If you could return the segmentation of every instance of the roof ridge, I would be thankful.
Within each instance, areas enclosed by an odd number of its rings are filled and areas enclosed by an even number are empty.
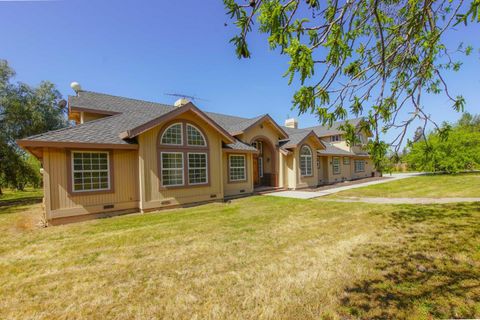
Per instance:
[[[83,92],[101,95],[108,96],[112,97],[117,98],[135,101],[146,103],[156,104],[161,105],[166,107],[170,107],[175,108],[175,106],[170,104],[166,104],[159,102],[134,98],[130,98],[128,97],[110,94],[92,91],[86,90],[81,90],[80,93]],[[77,96],[70,96],[73,97],[79,97],[79,95],[75,95]]]

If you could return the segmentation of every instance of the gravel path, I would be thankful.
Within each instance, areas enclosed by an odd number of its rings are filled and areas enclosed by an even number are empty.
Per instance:
[[[457,197],[453,198],[393,198],[371,197],[347,197],[349,198],[335,199],[323,199],[324,201],[343,202],[360,202],[380,204],[443,204],[447,203],[470,202],[480,202],[480,198],[461,198]]]

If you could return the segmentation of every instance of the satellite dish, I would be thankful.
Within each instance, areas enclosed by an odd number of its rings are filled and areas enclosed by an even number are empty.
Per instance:
[[[70,85],[71,88],[77,93],[81,91],[82,91],[81,85],[77,82],[72,82]]]

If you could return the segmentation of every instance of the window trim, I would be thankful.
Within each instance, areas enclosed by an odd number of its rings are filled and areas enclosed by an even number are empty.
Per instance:
[[[332,173],[335,175],[340,175],[341,173],[341,168],[340,157],[332,157]],[[335,168],[334,163],[335,159],[338,159],[338,172],[335,172]]]
[[[356,159],[358,160],[354,160],[354,172],[356,173],[360,173],[365,172],[365,160],[360,160]],[[357,170],[357,163],[363,163],[363,170]]]
[[[208,152],[187,152],[187,160],[186,158],[187,164],[187,173],[186,171],[187,181],[189,186],[206,185],[210,184],[209,183],[209,161]],[[192,154],[200,154],[205,155],[206,159],[206,164],[205,168],[206,172],[206,181],[204,182],[196,183],[192,183],[190,182],[189,171],[191,169],[190,164],[190,160],[189,155]],[[204,169],[202,168],[194,168],[197,169]]]
[[[99,194],[114,193],[115,191],[114,167],[113,154],[113,150],[102,150],[82,149],[77,148],[73,149],[66,149],[67,185],[67,191],[69,195],[74,196],[79,196]],[[109,189],[93,190],[85,190],[75,191],[73,187],[74,184],[73,155],[74,152],[87,153],[107,153],[108,169]]]
[[[174,151],[161,151],[160,154],[160,182],[161,186],[165,188],[174,187],[184,186],[185,184],[185,164],[184,166],[185,161],[184,152]],[[181,154],[182,158],[182,168],[181,166],[182,174],[182,184],[178,184],[166,185],[163,184],[163,171],[166,170],[181,170],[179,169],[164,169],[163,166],[163,154]]]
[[[210,186],[211,177],[210,162],[211,156],[210,143],[204,130],[195,123],[185,119],[173,119],[172,121],[166,122],[158,132],[157,136],[156,145],[157,176],[158,178],[158,190],[161,191],[172,189],[183,189]],[[162,176],[161,152],[166,152],[183,153],[183,185],[163,185]],[[188,184],[188,153],[207,153],[207,183],[202,183]],[[182,145],[176,145],[162,144],[161,141],[163,135],[166,130],[177,123],[182,124]],[[205,145],[202,146],[198,145],[190,146],[192,145],[187,145],[188,141],[187,130],[187,124],[189,124],[200,132],[205,141]]]
[[[263,169],[263,158],[264,157],[260,156],[256,159],[259,161],[257,161],[259,173],[259,177],[262,178],[263,178],[264,174]]]
[[[247,158],[245,154],[228,154],[228,173],[227,171],[228,177],[228,182],[231,183],[239,183],[248,181],[247,161]],[[236,156],[243,157],[244,161],[244,179],[238,179],[232,180],[231,177],[230,171],[232,167],[231,164],[231,158],[233,157]]]
[[[313,152],[310,146],[306,145],[302,145],[300,149],[299,160],[300,175],[303,177],[311,177],[314,175],[313,160]],[[302,157],[309,157],[310,159],[310,174],[308,174],[308,169],[306,166],[306,171],[304,175],[301,167]],[[310,155],[302,155],[302,151],[305,148],[309,149]]]
[[[203,132],[199,128],[192,124],[188,122],[186,122],[186,130],[185,128],[186,136],[186,145],[189,147],[208,147],[207,140]],[[191,127],[195,129],[199,132],[203,139],[204,143],[203,145],[192,145],[188,143],[188,127]]]
[[[184,146],[185,142],[184,135],[184,123],[181,121],[175,121],[162,130],[161,135],[159,140],[159,144],[161,145],[168,146],[174,146],[178,147],[180,146]],[[170,128],[179,124],[181,129],[180,132],[181,136],[180,137],[181,142],[180,144],[164,143],[162,142],[165,134]]]

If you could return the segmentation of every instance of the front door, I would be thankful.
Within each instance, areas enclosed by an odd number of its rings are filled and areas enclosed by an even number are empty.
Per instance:
[[[253,158],[253,167],[254,185],[256,186],[260,184],[260,179],[258,167],[258,155],[254,155]]]

